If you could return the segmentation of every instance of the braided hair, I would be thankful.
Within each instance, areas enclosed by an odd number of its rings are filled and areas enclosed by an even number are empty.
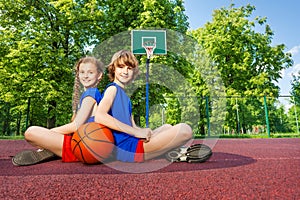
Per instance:
[[[75,117],[76,113],[78,109],[80,97],[84,89],[81,83],[80,84],[79,73],[79,68],[80,64],[85,63],[91,63],[95,65],[97,69],[98,73],[103,73],[104,69],[104,66],[102,62],[101,62],[97,59],[94,57],[89,56],[81,58],[77,63],[76,63],[74,68],[75,72],[75,78],[73,90],[73,97],[72,106],[73,114],[72,121]],[[92,87],[92,88],[96,88],[100,82],[101,80],[100,78]]]

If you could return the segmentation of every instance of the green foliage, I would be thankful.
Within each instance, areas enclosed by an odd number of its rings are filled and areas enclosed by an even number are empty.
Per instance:
[[[285,47],[283,44],[272,47],[271,45],[273,33],[270,27],[266,22],[266,18],[256,17],[253,22],[248,19],[256,7],[249,5],[236,8],[231,4],[228,8],[223,8],[214,11],[212,22],[206,23],[204,27],[197,30],[191,31],[191,35],[196,38],[198,42],[205,50],[212,61],[217,67],[219,71],[228,96],[256,97],[264,95],[274,97],[278,97],[279,89],[275,84],[281,77],[280,71],[289,67],[292,65],[291,55],[284,52]],[[249,102],[245,98],[243,104],[248,106],[236,108],[237,102],[232,98],[231,101],[227,101],[227,107],[226,122],[228,126],[239,131],[239,122],[243,123],[243,127],[248,128],[257,123],[263,124],[263,118],[259,121],[254,120],[253,117],[258,115],[257,110],[264,105],[261,100]],[[265,26],[265,31],[262,33],[255,31],[256,25]],[[237,119],[236,112],[239,108],[244,114],[241,119]],[[274,105],[274,101],[269,104]]]
[[[292,62],[289,54],[284,53],[284,45],[271,46],[272,32],[269,25],[265,25],[265,32],[261,33],[255,32],[254,28],[257,23],[261,26],[266,22],[266,18],[256,18],[255,21],[249,21],[248,18],[256,7],[248,5],[235,9],[232,4],[229,8],[222,8],[214,12],[212,22],[207,23],[204,27],[194,31],[192,33],[203,46],[216,64],[221,73],[224,84],[226,86],[228,95],[257,95],[264,94],[274,96],[278,96],[278,88],[274,85],[273,81],[278,81],[280,77],[280,70],[290,67]]]
[[[170,28],[184,33],[188,26],[182,0],[166,1],[149,1],[107,0],[103,1],[85,0],[47,0],[43,1],[27,0],[9,0],[0,2],[0,19],[1,23],[0,34],[0,99],[8,103],[14,112],[20,111],[25,117],[29,98],[31,102],[29,125],[39,125],[51,127],[69,122],[70,117],[73,81],[72,69],[76,61],[81,57],[87,54],[91,54],[90,49],[95,46],[120,32],[143,27]],[[108,80],[105,79],[99,88],[103,89]],[[22,117],[22,124],[27,120]],[[111,59],[110,55],[105,59]],[[114,52],[120,49],[113,49]]]
[[[293,75],[293,79],[291,83],[292,85],[291,92],[292,97],[293,95],[293,103],[297,105],[298,106],[300,106],[300,72],[299,70],[298,75]]]
[[[293,105],[289,110],[287,116],[288,114],[288,120],[289,120],[288,124],[291,130],[296,133],[299,133],[300,129],[299,127],[300,127],[299,119],[298,115],[299,117],[300,110],[299,106]]]
[[[42,115],[42,118],[48,118],[47,123],[40,124],[40,118],[32,118],[30,123],[52,127],[56,124],[62,124],[70,119],[71,103],[73,82],[72,69],[75,62],[86,53],[85,48],[98,41],[96,33],[101,29],[99,27],[103,13],[96,2],[72,1],[61,0],[57,1],[27,1],[16,0],[0,2],[1,13],[0,17],[1,23],[1,51],[3,55],[0,60],[1,80],[1,88],[0,90],[1,98],[17,107],[21,108],[23,112],[29,97],[39,98],[39,102],[35,106],[33,112],[35,116]],[[59,116],[58,121],[56,121],[56,116]]]
[[[276,133],[288,133],[293,131],[290,125],[290,118],[289,120],[287,113],[286,115],[285,109],[283,105],[279,105],[281,106],[272,107],[274,108],[270,110],[269,113],[270,118],[269,118],[271,126],[271,132]],[[279,102],[276,103],[279,104]]]
[[[80,57],[91,54],[96,56],[107,65],[110,61],[112,55],[121,48],[130,49],[130,29],[167,29],[168,55],[151,58],[150,75],[150,120],[152,129],[164,123],[176,124],[182,121],[190,124],[196,134],[201,135],[210,132],[217,135],[222,132],[224,127],[237,130],[241,128],[244,132],[256,125],[264,125],[263,100],[260,96],[265,95],[276,98],[268,99],[268,107],[272,116],[270,120],[271,128],[274,132],[295,130],[295,124],[288,123],[293,117],[292,110],[287,116],[282,107],[278,110],[276,106],[279,88],[275,84],[281,77],[280,71],[292,65],[291,55],[284,53],[285,45],[271,46],[273,33],[265,17],[256,17],[253,22],[248,19],[256,7],[249,5],[234,9],[234,5],[214,11],[213,20],[197,30],[190,31],[186,36],[188,25],[182,0],[72,0],[8,0],[0,2],[0,104],[2,128],[5,133],[13,132],[18,133],[25,131],[25,125],[17,126],[21,124],[38,125],[51,127],[69,122],[71,115],[71,108],[73,80],[73,66]],[[145,123],[145,56],[137,56],[142,74],[135,82],[131,95],[135,120],[142,127]],[[293,95],[298,107],[299,103],[299,77],[293,77]],[[99,88],[103,90],[108,81],[106,75]],[[255,32],[257,26],[265,28],[263,33]],[[279,130],[278,123],[283,123],[284,128]],[[227,96],[246,97],[228,99]],[[26,113],[30,114],[28,120]],[[30,102],[30,110],[27,110]],[[19,126],[21,130],[14,128]]]

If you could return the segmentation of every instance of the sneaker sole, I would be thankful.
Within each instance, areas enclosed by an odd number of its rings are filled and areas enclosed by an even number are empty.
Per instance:
[[[37,164],[45,161],[50,160],[56,157],[57,156],[53,153],[47,150],[45,150],[38,152],[35,150],[26,150],[21,152],[20,152],[13,157],[12,160],[13,165],[18,166],[25,166]]]
[[[212,155],[212,151],[210,147],[204,144],[195,144],[187,148],[182,151],[182,149],[176,149],[167,153],[165,158],[171,162],[180,162],[199,163],[207,161]]]

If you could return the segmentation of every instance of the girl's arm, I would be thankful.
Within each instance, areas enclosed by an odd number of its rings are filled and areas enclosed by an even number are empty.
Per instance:
[[[138,138],[148,138],[151,134],[151,129],[141,129],[135,126],[130,126],[121,122],[109,114],[108,113],[113,103],[115,96],[116,96],[117,88],[113,86],[109,86],[106,90],[103,97],[98,106],[97,111],[95,117],[95,121],[104,125],[114,130],[127,133]]]
[[[74,132],[83,124],[84,124],[91,115],[93,110],[94,105],[96,104],[96,100],[93,98],[89,96],[88,96],[83,99],[81,106],[76,115],[75,119],[71,122],[67,124],[51,129],[52,130],[59,133],[64,134],[69,134]]]

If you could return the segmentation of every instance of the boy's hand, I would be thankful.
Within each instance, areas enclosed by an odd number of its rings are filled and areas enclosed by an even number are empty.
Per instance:
[[[144,139],[144,142],[149,142],[152,134],[152,130],[149,128],[136,128],[136,132],[134,136],[138,138]]]

